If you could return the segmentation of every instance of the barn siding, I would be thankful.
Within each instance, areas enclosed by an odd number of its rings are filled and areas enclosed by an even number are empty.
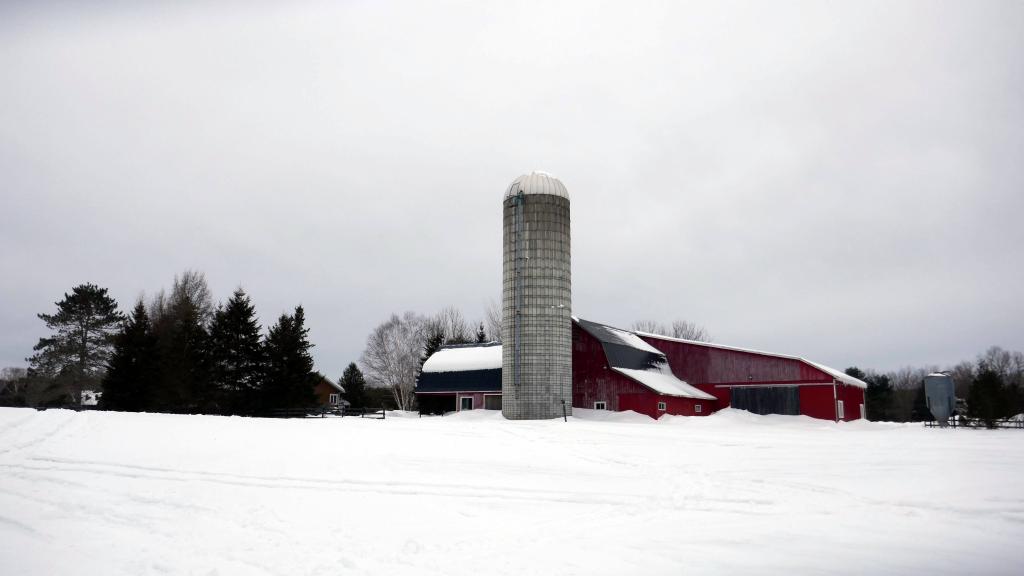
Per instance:
[[[860,405],[864,403],[864,389],[836,383],[833,397],[833,376],[797,358],[786,358],[753,352],[714,347],[646,336],[640,337],[665,354],[673,372],[677,377],[716,397],[719,407],[731,406],[731,386],[785,384],[798,385],[800,389],[800,409],[802,414],[817,418],[831,420],[836,419],[836,400],[844,400],[844,421],[857,420],[860,416]]]
[[[824,372],[797,359],[785,358],[752,352],[713,347],[641,335],[642,339],[665,354],[673,372],[678,378],[696,385],[735,384],[798,384],[816,382],[832,382],[833,378]]]
[[[645,393],[619,394],[619,410],[632,410],[649,416],[653,418],[658,418],[664,414],[687,416],[704,416],[715,412],[715,400],[701,400],[660,395],[653,392],[643,392]],[[657,407],[659,402],[666,402],[666,411],[659,411]],[[696,413],[696,405],[701,405],[701,413]]]
[[[805,415],[820,419],[835,420],[835,407],[833,399],[833,385],[818,385],[816,386],[801,386],[800,393],[801,413]]]
[[[620,397],[644,394],[649,389],[612,370],[608,366],[603,347],[599,341],[574,323],[573,332],[572,364],[573,370],[573,407],[592,408],[595,401],[606,401],[608,410],[618,411],[632,408],[621,408]]]
[[[574,323],[573,328],[573,407],[592,408],[595,401],[606,401],[608,410],[619,411],[632,410],[656,418],[665,413],[676,415],[706,415],[714,412],[717,408],[714,400],[697,400],[661,395],[625,376],[609,369],[603,347],[598,340]],[[666,411],[658,411],[657,404],[662,401],[666,403]],[[702,412],[697,414],[694,407],[698,403],[702,405]]]

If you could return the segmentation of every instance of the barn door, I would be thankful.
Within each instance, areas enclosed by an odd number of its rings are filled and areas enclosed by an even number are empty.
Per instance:
[[[784,387],[778,386],[774,387],[762,386],[736,386],[731,389],[731,407],[748,411],[757,414],[773,414],[800,415],[799,402],[799,389],[794,386]]]

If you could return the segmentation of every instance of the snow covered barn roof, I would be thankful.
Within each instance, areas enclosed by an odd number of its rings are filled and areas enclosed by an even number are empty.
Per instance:
[[[708,400],[714,400],[715,397],[696,388],[675,376],[672,372],[665,355],[632,332],[580,319],[573,318],[581,328],[601,343],[610,369],[661,394],[680,397]]]
[[[430,356],[424,364],[422,372],[416,384],[416,392],[440,392],[501,391],[502,348],[500,343],[493,343],[456,345],[445,346]]]
[[[827,374],[835,380],[840,383],[860,388],[867,388],[867,383],[857,378],[848,375],[843,372],[822,364],[817,363],[797,356],[774,353],[713,343],[676,338],[658,334],[643,332],[636,332],[637,335],[645,337],[670,341],[699,346],[747,353],[764,356],[789,359],[798,361],[817,369]]]
[[[543,194],[559,196],[567,199],[569,198],[567,190],[563,183],[555,177],[545,172],[539,171],[534,171],[529,174],[522,175],[512,181],[506,191],[504,198],[506,200],[515,195],[521,192],[526,195],[533,194]]]
[[[500,370],[502,366],[502,349],[500,343],[493,342],[482,344],[473,344],[451,345],[443,347],[429,357],[423,366],[423,372],[451,372],[494,369]]]

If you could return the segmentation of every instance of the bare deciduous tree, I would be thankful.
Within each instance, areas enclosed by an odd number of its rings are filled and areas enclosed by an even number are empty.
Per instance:
[[[468,343],[474,340],[473,333],[460,310],[451,305],[441,310],[427,321],[432,331],[443,334],[443,340],[445,344],[451,344]]]
[[[0,395],[5,394],[16,395],[21,393],[23,388],[27,382],[27,369],[22,367],[5,367],[0,372]]]
[[[684,320],[677,320],[673,322],[671,326],[655,321],[649,320],[641,320],[633,323],[631,328],[635,331],[661,335],[688,340],[704,342],[712,342],[711,337],[705,328],[694,323]]]
[[[193,270],[186,270],[179,276],[175,276],[168,304],[177,309],[187,306],[193,307],[202,325],[208,326],[213,316],[214,307],[211,294],[204,273]]]
[[[502,311],[499,302],[492,298],[488,303],[485,309],[485,327],[488,335],[488,339],[492,341],[501,342],[502,318]]]
[[[160,289],[150,301],[147,311],[151,322],[155,324],[160,323],[167,315],[169,307],[168,298],[165,289]]]
[[[672,336],[676,338],[704,342],[711,342],[712,340],[710,335],[705,328],[689,321],[683,320],[675,320],[672,325]]]
[[[975,364],[964,360],[949,370],[948,373],[954,381],[955,393],[957,397],[963,398],[967,398],[970,386],[975,377]]]
[[[366,348],[360,360],[367,382],[372,386],[383,387],[390,390],[399,410],[412,410],[415,405],[415,382],[427,327],[426,319],[412,312],[406,312],[401,318],[395,313],[386,321],[375,328],[368,338]]]
[[[1003,382],[1010,386],[1024,386],[1024,353],[1017,351],[1009,351],[997,346],[992,346],[978,357],[978,365],[992,370],[1002,378]]]
[[[640,320],[634,322],[631,327],[633,331],[670,336],[671,334],[670,328],[664,324],[653,320]]]

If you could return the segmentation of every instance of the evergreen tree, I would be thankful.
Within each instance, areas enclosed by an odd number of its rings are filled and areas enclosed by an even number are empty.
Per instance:
[[[217,397],[220,411],[229,414],[252,414],[257,408],[257,396],[263,376],[263,346],[260,335],[260,329],[251,300],[242,289],[237,289],[229,300],[226,306],[216,311],[210,328],[209,353],[211,385]]]
[[[445,334],[442,330],[434,329],[430,329],[427,334],[423,349],[423,353],[420,358],[419,367],[417,370],[417,377],[422,372],[422,368],[427,359],[445,345]]]
[[[107,289],[88,283],[75,287],[58,303],[56,314],[37,314],[48,328],[57,332],[50,337],[41,338],[33,349],[36,353],[28,359],[33,374],[37,377],[48,379],[54,383],[53,390],[56,394],[50,400],[59,403],[69,402],[80,405],[82,390],[93,384],[98,384],[112,352],[115,337],[125,317],[117,309],[117,302],[108,295]]]
[[[482,321],[479,325],[476,335],[476,343],[487,343],[487,335]]]
[[[344,397],[350,404],[352,408],[363,408],[367,406],[366,382],[363,375],[356,364],[353,362],[348,365],[339,381],[339,383],[345,391]]]
[[[969,391],[968,402],[968,412],[971,417],[980,418],[989,428],[993,428],[996,420],[1010,415],[1007,410],[1005,388],[1003,380],[999,373],[982,363]]]
[[[266,369],[262,392],[262,410],[267,411],[289,408],[304,408],[312,406],[316,403],[314,388],[316,382],[313,370],[314,363],[308,350],[313,346],[307,341],[308,330],[304,325],[304,309],[299,305],[293,315],[282,314],[277,323],[270,329],[265,342],[266,362]]]
[[[893,389],[888,376],[883,374],[867,376],[868,387],[865,393],[866,397],[866,409],[870,420],[877,421],[890,421],[894,420],[893,408]]]
[[[144,411],[150,408],[152,388],[157,382],[157,354],[156,341],[144,303],[140,300],[134,309],[130,318],[125,322],[122,330],[115,338],[114,349],[103,383],[103,394],[100,400],[100,408],[107,410],[128,411]]]

